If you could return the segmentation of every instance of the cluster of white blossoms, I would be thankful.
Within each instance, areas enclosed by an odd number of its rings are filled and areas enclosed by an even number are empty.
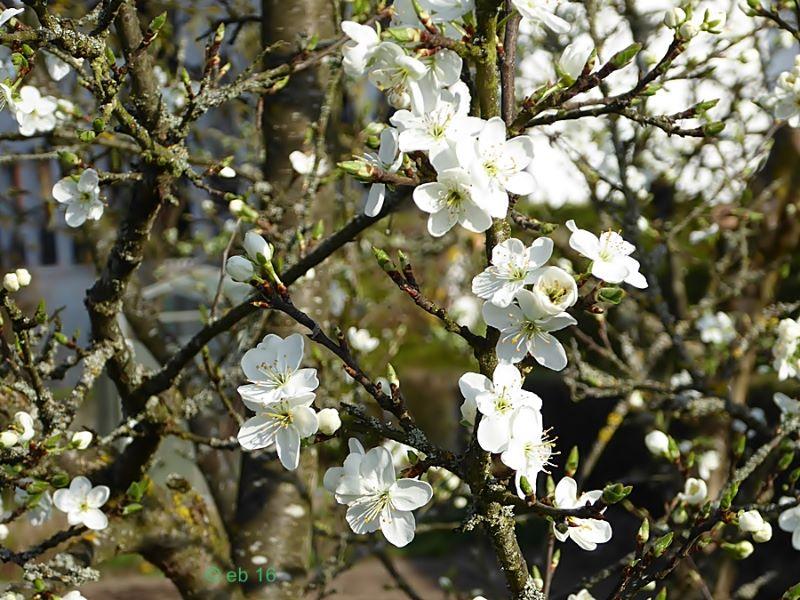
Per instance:
[[[32,278],[30,272],[24,268],[20,268],[5,274],[2,281],[3,288],[8,292],[13,293],[19,291],[21,288],[26,287],[31,284]]]
[[[319,384],[315,368],[300,368],[304,355],[304,338],[299,334],[292,334],[285,338],[269,333],[256,347],[247,351],[242,358],[241,365],[249,384],[237,388],[244,404],[256,414],[242,425],[238,434],[238,442],[245,450],[270,449],[275,448],[279,459],[286,469],[295,470],[299,463],[301,441],[317,433],[319,426],[317,413],[311,406],[315,399],[315,391]]]
[[[351,438],[349,442],[349,453],[342,466],[328,469],[323,480],[324,487],[335,495],[337,502],[348,506],[346,520],[355,534],[366,534],[380,530],[388,542],[398,547],[404,547],[413,540],[416,526],[413,511],[427,504],[434,495],[430,483],[410,478],[397,479],[392,454],[386,447],[379,446],[366,451],[357,439]]]
[[[777,337],[776,342],[773,348],[773,367],[778,373],[779,380],[783,380],[800,375],[800,318],[796,319],[791,319],[787,318],[780,321],[777,328]]]
[[[774,103],[775,116],[779,119],[787,120],[790,127],[800,127],[800,55],[795,57],[795,63],[793,69],[789,71],[782,72],[778,78],[774,94]]]
[[[730,343],[736,338],[737,334],[733,320],[727,313],[720,311],[714,313],[705,313],[696,321],[696,326],[700,334],[700,338],[704,343],[718,345],[725,345]]]

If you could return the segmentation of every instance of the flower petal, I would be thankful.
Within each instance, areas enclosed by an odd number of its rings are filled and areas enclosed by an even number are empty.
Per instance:
[[[420,508],[429,502],[432,497],[432,487],[426,482],[408,478],[404,478],[395,482],[390,490],[392,506],[399,511],[411,511]]]

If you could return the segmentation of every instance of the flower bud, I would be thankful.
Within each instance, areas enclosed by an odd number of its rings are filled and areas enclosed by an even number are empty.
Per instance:
[[[752,543],[746,540],[744,540],[737,543],[722,542],[721,546],[724,551],[733,558],[737,560],[741,560],[750,556],[754,550]]]
[[[683,23],[678,30],[680,37],[686,40],[693,38],[700,31],[697,25],[690,21],[686,21],[688,22]]]
[[[235,170],[229,166],[225,166],[219,171],[218,175],[223,178],[234,178],[237,174]]]
[[[236,198],[238,199],[231,200],[229,204],[229,210],[233,216],[237,216],[241,213],[245,206],[244,202],[240,199]]]
[[[30,284],[32,279],[31,275],[28,270],[24,268],[20,268],[15,271],[16,276],[20,287],[25,287]]]
[[[664,24],[669,28],[674,29],[683,23],[686,19],[686,14],[684,10],[679,7],[675,7],[666,12],[664,18]]]
[[[318,412],[317,415],[319,427],[319,431],[325,435],[333,435],[341,426],[341,420],[338,411],[333,408],[325,408]]]
[[[245,236],[244,243],[244,248],[250,259],[260,265],[265,264],[271,260],[273,255],[273,248],[262,236],[250,230]]]
[[[0,433],[0,446],[7,448],[12,447],[18,443],[19,439],[19,435],[15,432],[10,430],[7,430]]]
[[[251,261],[242,256],[233,256],[228,259],[226,263],[226,271],[235,282],[249,282],[255,274],[255,269]]]
[[[768,522],[764,522],[762,528],[752,534],[753,540],[757,543],[763,543],[767,542],[771,539],[772,535],[772,525]]]
[[[81,431],[73,434],[71,440],[71,446],[76,449],[80,450],[84,450],[89,447],[93,439],[93,434],[88,431]]]
[[[649,451],[656,456],[666,456],[669,451],[669,437],[663,432],[659,430],[652,430],[645,438],[645,443]]]
[[[6,291],[11,292],[15,292],[19,291],[20,287],[20,283],[16,274],[14,273],[7,273],[3,279],[3,286]]]

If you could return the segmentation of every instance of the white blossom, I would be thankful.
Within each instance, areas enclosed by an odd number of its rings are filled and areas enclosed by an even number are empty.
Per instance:
[[[252,262],[243,256],[234,256],[227,259],[226,264],[225,263],[226,273],[236,282],[248,282],[255,276],[255,268]]]
[[[758,543],[763,543],[770,540],[772,536],[772,528],[770,523],[764,520],[761,514],[756,510],[740,511],[738,516],[739,524],[739,529],[744,533],[751,533],[754,541]]]
[[[548,439],[542,423],[542,416],[538,406],[522,406],[514,412],[510,420],[510,438],[501,455],[501,461],[510,468],[515,470],[515,484],[518,496],[523,499],[527,496],[522,485],[523,476],[527,480],[531,488],[535,490],[537,476],[541,471],[546,471],[552,452],[552,442]]]
[[[59,203],[66,204],[65,220],[69,227],[79,227],[87,220],[99,220],[102,216],[104,209],[104,205],[100,198],[99,176],[96,170],[90,168],[83,171],[79,177],[68,176],[58,181],[53,187],[52,195]]]
[[[645,444],[651,453],[657,456],[666,456],[669,451],[669,437],[663,432],[659,430],[654,430],[645,435]]]
[[[351,347],[360,352],[369,353],[373,351],[379,346],[380,342],[378,338],[373,337],[367,329],[353,327],[349,327],[347,331],[347,338]]]
[[[235,169],[227,165],[219,169],[218,176],[223,178],[230,179],[235,178],[237,174]]]
[[[92,442],[93,438],[93,434],[89,431],[80,431],[73,434],[71,438],[71,445],[76,449],[80,450],[84,450],[90,446]]]
[[[31,136],[37,133],[46,133],[51,131],[55,128],[57,121],[56,113],[58,106],[57,100],[50,96],[42,96],[38,89],[32,86],[22,86],[19,90],[19,97],[15,98],[11,89],[5,83],[0,85],[8,106],[17,121],[20,133],[24,136]]]
[[[79,591],[71,591],[63,596],[61,600],[87,600],[87,598],[82,595]]]
[[[420,60],[426,65],[427,73],[418,85],[425,86],[429,86],[434,89],[446,88],[456,84],[460,79],[463,63],[462,58],[454,51],[447,49],[441,49],[427,57],[424,57]]]
[[[85,476],[77,476],[71,482],[69,488],[56,490],[53,496],[53,502],[56,508],[66,513],[70,525],[84,524],[88,529],[99,530],[105,529],[109,523],[106,516],[100,509],[106,502],[110,495],[110,489],[103,485],[93,487],[90,481]]]
[[[71,66],[57,56],[46,51],[44,54],[45,65],[49,75],[55,81],[59,81],[66,77],[71,69]],[[83,58],[78,58],[79,63],[83,64]]]
[[[415,91],[420,88],[434,93],[438,90],[428,85],[418,88],[414,85],[428,74],[428,68],[420,59],[407,55],[403,48],[393,42],[382,42],[374,52],[374,60],[368,78],[377,88],[387,94],[387,100],[391,106],[404,110],[414,103],[412,98]]]
[[[325,157],[321,157],[317,163],[316,155],[296,150],[289,154],[290,163],[295,172],[301,175],[306,176],[310,175],[315,172],[317,176],[323,176],[328,173],[329,169],[328,161]],[[313,170],[316,163],[316,171]]]
[[[300,393],[268,403],[255,402],[243,395],[242,399],[246,406],[257,413],[241,426],[237,437],[240,444],[246,450],[268,449],[275,448],[281,463],[287,470],[294,470],[298,467],[301,441],[317,432],[318,428],[318,418],[311,406],[315,398],[315,393]]]
[[[557,371],[562,370],[567,364],[567,357],[563,345],[550,333],[578,323],[573,317],[565,312],[554,315],[545,313],[538,304],[532,292],[524,289],[518,292],[516,298],[519,305],[512,304],[505,308],[499,307],[489,302],[485,303],[482,310],[484,319],[488,325],[499,330],[500,334],[496,349],[498,357],[501,361],[516,363],[521,361],[529,352],[541,366]]]
[[[512,4],[522,16],[524,18],[537,25],[541,24],[559,35],[567,32],[571,29],[569,23],[555,14],[556,9],[558,5],[558,0],[512,0]]]
[[[449,149],[440,151],[431,157],[431,162],[437,172],[437,181],[423,184],[416,187],[413,193],[413,200],[419,209],[429,214],[427,225],[428,233],[437,238],[445,234],[457,223],[469,231],[480,233],[487,230],[491,226],[492,218],[503,218],[505,214],[505,207],[491,204],[492,199],[486,191],[478,186],[469,172],[459,166],[455,152]]]
[[[783,416],[796,416],[800,415],[800,401],[789,397],[782,393],[778,392],[773,395],[774,402],[781,412]]]
[[[20,287],[27,287],[32,282],[32,277],[30,273],[26,268],[20,268],[15,270],[14,274],[16,275]]]
[[[334,408],[326,408],[319,411],[317,415],[319,430],[323,435],[331,435],[335,434],[341,426],[341,419],[338,411]]]
[[[272,246],[259,234],[254,231],[248,231],[245,235],[243,246],[250,260],[259,265],[264,264],[272,259],[274,250]]]
[[[346,518],[352,530],[357,534],[364,534],[374,532],[380,529],[387,541],[398,547],[404,547],[413,540],[416,525],[412,511],[428,503],[432,497],[432,488],[427,482],[406,478],[397,480],[390,452],[385,447],[376,447],[354,460],[358,462],[357,468],[346,468],[341,472],[337,471],[334,477],[326,477],[330,486],[332,479],[339,479],[335,490],[337,500],[348,505]]]
[[[618,233],[611,231],[603,232],[599,238],[587,230],[579,229],[573,220],[569,220],[566,224],[568,229],[572,232],[569,243],[572,248],[592,261],[591,272],[597,278],[610,283],[619,283],[624,282],[638,288],[646,288],[648,284],[645,278],[639,271],[639,263],[629,255],[636,249],[633,245],[623,239]]]
[[[24,8],[5,8],[0,14],[0,27],[6,24],[9,20],[25,11]]]
[[[592,596],[588,590],[582,589],[576,594],[570,594],[566,600],[596,600],[594,596]]]
[[[337,488],[345,475],[358,478],[360,465],[361,461],[366,453],[362,444],[355,437],[348,440],[349,453],[344,462],[342,467],[331,467],[325,473],[323,479],[323,487],[330,492],[334,494],[338,503],[343,504],[347,504],[351,501],[356,499],[357,496],[337,492]]]
[[[684,490],[683,492],[678,494],[678,498],[690,505],[700,505],[705,501],[708,492],[706,483],[703,479],[693,478],[688,478],[685,483]]]
[[[552,254],[553,244],[552,240],[546,237],[539,237],[527,249],[522,242],[515,238],[511,238],[496,245],[492,250],[490,265],[472,280],[472,292],[479,297],[488,300],[499,307],[506,307],[512,302],[516,293],[526,285],[533,283],[535,279],[535,271],[549,260]]]
[[[775,116],[779,119],[786,120],[791,127],[800,127],[800,57],[795,57],[795,67],[790,71],[785,71],[779,75],[774,93],[775,107]]]
[[[535,183],[532,175],[526,171],[533,158],[533,140],[524,134],[506,141],[506,125],[500,117],[494,117],[486,121],[475,140],[468,139],[461,141],[456,146],[460,165],[467,169],[476,180],[478,186],[492,194],[491,203],[504,206],[503,215],[507,209],[508,193],[523,196],[530,194],[534,191]]]
[[[785,510],[779,515],[778,524],[781,530],[792,534],[792,545],[794,549],[800,551],[800,506],[795,506]]]
[[[264,405],[289,397],[300,396],[305,397],[310,394],[313,400],[313,392],[319,384],[315,368],[300,368],[304,353],[304,338],[299,334],[294,333],[284,339],[274,334],[267,334],[258,346],[247,351],[242,358],[241,365],[245,375],[250,383],[239,387],[238,391],[245,403]]]
[[[511,364],[501,363],[495,369],[491,380],[481,374],[472,372],[466,373],[459,378],[459,387],[466,403],[473,404],[483,416],[479,423],[477,436],[480,446],[489,452],[498,453],[507,448],[511,434],[511,420],[516,410],[525,406],[540,410],[542,403],[541,398],[533,393],[522,389],[523,379],[518,369]]]
[[[535,270],[532,275],[532,284],[531,291],[536,302],[544,313],[553,315],[561,313],[575,304],[578,298],[578,292],[577,285],[573,277],[563,269],[553,266],[549,266]]]
[[[380,42],[380,38],[375,30],[371,27],[359,24],[353,21],[343,21],[341,25],[343,31],[350,39],[342,48],[344,59],[342,65],[346,73],[351,76],[358,77],[363,76],[369,61],[372,57]]]
[[[700,477],[706,480],[710,477],[712,472],[718,469],[721,465],[720,455],[718,451],[712,449],[699,454],[696,459],[696,463]]]
[[[397,172],[403,161],[403,155],[399,149],[399,134],[396,128],[388,127],[381,132],[379,149],[377,154],[368,154],[366,158],[368,163],[384,171],[391,173]],[[386,183],[372,183],[364,209],[364,214],[370,217],[377,216],[382,209],[386,193]]]
[[[16,273],[8,273],[4,275],[2,283],[4,289],[8,292],[13,293],[17,292],[21,288],[20,283],[18,277]]]
[[[685,22],[687,16],[685,11],[679,7],[673,7],[665,12],[663,21],[665,26],[671,29],[675,29]]]
[[[594,50],[594,45],[590,37],[586,36],[581,36],[565,48],[560,57],[558,63],[558,68],[561,74],[566,80],[568,84],[572,83],[582,74],[587,63]]]
[[[49,491],[40,495],[38,500],[33,504],[30,494],[22,487],[15,487],[14,500],[18,506],[26,506],[27,510],[26,515],[29,522],[33,527],[38,527],[45,523],[51,517],[53,508],[53,499]],[[17,482],[21,485],[26,485],[33,480],[25,478]]]
[[[434,154],[447,148],[449,142],[462,142],[463,138],[479,134],[484,122],[480,118],[469,116],[470,106],[470,93],[463,82],[459,82],[447,89],[437,90],[427,86],[415,88],[411,103],[411,110],[398,110],[389,120],[399,131],[399,149],[404,153],[419,151],[431,152],[433,158]]]
[[[719,311],[714,314],[707,313],[697,320],[696,326],[700,333],[701,340],[706,343],[721,345],[731,343],[736,337],[737,333],[732,319],[726,312]]]
[[[567,517],[568,531],[562,533],[553,522],[553,533],[559,541],[565,541],[568,537],[580,547],[585,550],[594,551],[598,544],[608,542],[612,536],[611,524],[604,520],[585,518]],[[555,507],[563,509],[573,509],[595,504],[602,496],[602,490],[586,491],[578,497],[577,492],[577,482],[570,477],[563,477],[555,489]]]
[[[779,322],[777,330],[778,334],[776,342],[773,348],[773,355],[774,357],[773,366],[778,372],[778,376],[780,380],[784,380],[790,377],[797,377],[800,372],[800,319],[795,320],[787,318]]]

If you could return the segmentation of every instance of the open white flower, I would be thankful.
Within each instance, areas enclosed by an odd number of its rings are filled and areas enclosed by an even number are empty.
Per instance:
[[[108,524],[108,518],[100,509],[106,502],[110,495],[110,489],[103,485],[93,487],[90,481],[85,476],[77,476],[71,482],[69,488],[56,490],[53,496],[53,503],[58,510],[66,513],[70,525],[84,524],[88,529],[99,530],[105,529]]]
[[[388,101],[391,106],[402,109],[408,108],[412,103],[412,96],[414,92],[414,84],[428,74],[428,67],[420,60],[406,54],[402,47],[392,42],[383,42],[373,51],[374,63],[367,78],[380,90],[386,92]]]
[[[506,140],[506,125],[500,117],[494,117],[486,121],[475,140],[465,140],[457,145],[459,162],[476,178],[479,186],[484,189],[493,191],[497,196],[505,196],[505,203],[508,199],[505,192],[523,196],[533,193],[535,186],[534,177],[525,170],[533,159],[533,140],[525,135]]]
[[[566,353],[561,343],[550,333],[578,323],[573,317],[565,312],[554,315],[548,314],[543,311],[530,291],[523,289],[518,292],[516,298],[519,306],[512,304],[505,308],[499,307],[489,302],[485,303],[482,310],[484,319],[488,325],[501,331],[497,346],[497,352],[499,360],[514,363],[520,362],[529,353],[544,367],[557,371],[562,370],[567,364]]]
[[[15,98],[11,89],[6,84],[0,84],[7,103],[18,124],[20,133],[24,136],[31,136],[37,133],[45,133],[53,130],[56,126],[58,103],[56,99],[50,96],[42,96],[38,89],[32,86],[22,86],[19,90],[19,97]]]
[[[424,78],[420,81],[420,85],[425,86],[429,86],[434,89],[446,88],[456,84],[460,79],[463,63],[462,58],[454,51],[447,49],[442,49],[420,60],[426,65],[428,71]]]
[[[688,478],[685,483],[684,492],[678,494],[678,498],[690,505],[696,506],[702,504],[705,500],[707,496],[707,485],[703,479],[693,478]]]
[[[365,534],[381,530],[387,541],[398,547],[404,547],[413,540],[416,524],[412,511],[428,503],[432,497],[432,488],[427,482],[406,478],[397,480],[390,451],[383,447],[376,447],[367,452],[359,461],[357,474],[346,469],[339,480],[336,490],[337,498],[342,498],[349,505],[346,518],[352,530],[357,534]]]
[[[719,311],[714,314],[707,313],[697,320],[696,326],[700,333],[700,338],[704,343],[721,345],[731,343],[736,337],[737,333],[732,319],[726,312]]]
[[[556,9],[558,5],[558,0],[512,0],[512,4],[522,16],[524,18],[537,25],[541,24],[558,34],[562,34],[567,32],[571,29],[569,23],[555,14]]]
[[[241,426],[237,438],[243,449],[252,450],[275,447],[280,461],[287,470],[295,470],[299,463],[299,459],[301,440],[315,434],[318,429],[318,418],[311,406],[316,396],[312,392],[282,398],[278,401],[265,404],[250,401],[247,397],[243,397],[244,404],[256,413]]]
[[[342,51],[344,58],[342,63],[345,73],[351,76],[358,77],[363,75],[369,62],[380,43],[380,38],[377,32],[371,27],[359,24],[353,21],[343,21],[341,25],[343,32],[351,39],[344,44]]]
[[[777,81],[777,85],[774,92],[775,96],[774,110],[776,118],[786,120],[791,127],[800,127],[800,57],[796,57],[794,67],[792,70],[781,73]]]
[[[578,292],[577,285],[572,275],[559,267],[550,266],[537,269],[531,275],[531,291],[536,302],[544,313],[553,315],[561,313],[575,304],[578,298]]]
[[[58,202],[66,205],[65,221],[69,227],[79,227],[87,220],[99,220],[102,216],[104,209],[104,205],[100,198],[99,176],[96,170],[90,168],[83,171],[78,178],[70,176],[61,179],[54,186],[52,192],[53,196]]]
[[[510,421],[510,432],[511,436],[506,448],[501,455],[501,461],[507,466],[515,470],[515,483],[518,496],[524,499],[526,495],[522,487],[522,477],[526,478],[531,488],[535,490],[537,477],[540,472],[546,471],[552,452],[553,443],[548,438],[543,428],[541,411],[536,407],[523,406],[514,413]]]
[[[610,283],[619,283],[624,282],[638,288],[646,288],[648,284],[645,278],[639,271],[639,263],[629,255],[636,249],[633,245],[623,239],[618,233],[611,231],[603,232],[599,238],[587,230],[579,229],[573,220],[569,220],[566,224],[572,233],[569,243],[572,248],[592,261],[591,272],[597,278]]]
[[[381,132],[379,149],[377,155],[369,154],[366,157],[367,162],[386,172],[395,173],[403,163],[403,155],[399,149],[399,133],[395,128],[387,127]],[[372,183],[364,209],[364,214],[370,217],[377,216],[382,209],[386,193],[386,183]]]
[[[780,321],[777,329],[778,335],[773,350],[774,361],[773,366],[778,372],[778,376],[780,380],[784,380],[790,377],[797,377],[800,372],[800,319],[795,320],[787,318]]]
[[[481,273],[472,280],[472,292],[479,297],[488,300],[499,307],[506,307],[513,301],[515,294],[526,285],[534,282],[534,271],[546,263],[552,255],[553,244],[552,240],[546,237],[539,237],[527,249],[522,242],[515,238],[511,238],[496,245],[492,251],[491,264]]]
[[[15,414],[14,419],[19,435],[19,440],[22,442],[28,442],[33,438],[35,434],[34,419],[28,412],[20,411]]]
[[[269,333],[256,347],[247,351],[242,358],[241,366],[250,384],[238,387],[238,391],[246,403],[267,404],[287,397],[305,395],[314,391],[319,384],[315,368],[300,368],[304,353],[304,338],[299,334],[294,333],[285,338]]]
[[[612,527],[607,521],[588,518],[567,517],[568,531],[562,533],[553,523],[553,532],[557,539],[563,542],[569,537],[582,549],[590,551],[595,550],[598,544],[608,542],[612,536]],[[564,477],[557,485],[555,491],[555,507],[565,509],[572,509],[595,504],[602,496],[602,490],[589,491],[577,496],[577,484],[575,480],[569,477]]]
[[[505,208],[492,203],[492,198],[486,190],[475,185],[475,181],[469,172],[459,166],[454,150],[448,149],[431,155],[431,161],[437,172],[437,181],[423,184],[416,187],[413,193],[413,200],[419,209],[429,214],[427,226],[429,233],[436,238],[445,234],[457,223],[469,231],[480,233],[487,230],[491,226],[492,218],[504,218],[507,202]]]
[[[779,516],[778,523],[781,530],[792,534],[792,545],[794,549],[800,551],[800,506],[795,506],[782,512]]]
[[[359,476],[361,461],[366,453],[364,447],[357,438],[349,438],[348,443],[349,453],[344,462],[342,467],[331,467],[325,473],[323,479],[323,487],[330,492],[334,494],[338,503],[345,504],[357,499],[359,495],[337,494],[337,489],[343,477],[348,476],[355,477]]]
[[[398,110],[389,120],[399,131],[399,146],[401,151],[406,153],[416,151],[431,152],[431,156],[447,148],[449,142],[461,142],[463,138],[475,135],[482,129],[483,121],[479,118],[469,116],[470,104],[470,96],[465,84],[459,82],[447,89],[436,90],[428,86],[415,88],[411,104],[411,110]]]
[[[542,404],[541,398],[536,394],[522,389],[523,379],[518,369],[513,364],[501,363],[495,369],[491,380],[481,374],[472,372],[466,373],[459,378],[459,387],[466,402],[474,402],[477,409],[483,416],[478,427],[477,437],[480,445],[484,450],[495,453],[501,452],[507,448],[511,433],[511,419],[517,409],[526,406],[539,410]]]
[[[354,327],[348,327],[347,334],[348,341],[351,347],[361,352],[368,353],[374,351],[379,345],[381,341],[377,338],[373,337],[367,329],[361,329]]]

